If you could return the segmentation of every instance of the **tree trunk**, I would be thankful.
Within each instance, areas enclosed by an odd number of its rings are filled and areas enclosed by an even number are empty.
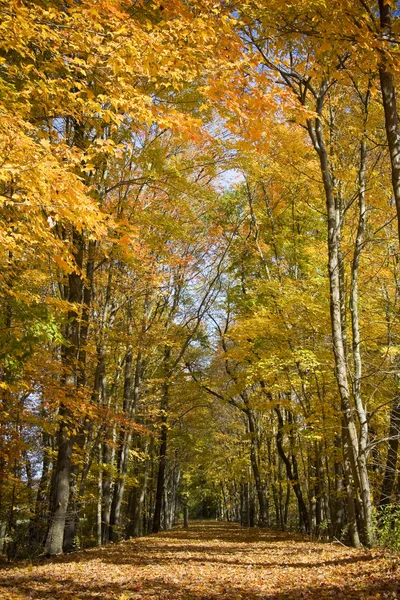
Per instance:
[[[60,423],[57,439],[57,444],[58,450],[53,487],[51,511],[49,529],[47,535],[45,547],[45,553],[49,555],[56,555],[62,553],[63,549],[64,530],[67,514],[70,484],[70,475],[73,440],[67,424],[70,413],[66,407],[62,406],[59,411]]]
[[[297,461],[295,461],[292,470],[292,465],[289,459],[284,452],[282,441],[283,441],[283,433],[282,433],[284,425],[282,414],[279,408],[275,407],[275,411],[278,418],[278,430],[276,436],[276,440],[278,452],[286,468],[287,475],[288,479],[291,484],[297,499],[299,511],[300,521],[303,523],[306,533],[310,533],[310,524],[308,512],[303,497],[297,471]]]
[[[359,457],[359,444],[358,435],[354,420],[348,380],[346,350],[344,334],[345,330],[345,324],[343,320],[343,295],[341,283],[341,259],[340,240],[342,224],[342,214],[339,199],[335,197],[332,177],[329,164],[329,159],[323,136],[321,117],[326,88],[326,82],[322,87],[316,106],[318,116],[314,123],[309,119],[307,123],[310,136],[320,161],[320,168],[324,186],[328,220],[328,268],[330,287],[330,309],[333,349],[335,361],[335,371],[341,402],[342,411],[345,421],[344,434],[347,438],[346,446],[348,459],[356,486],[360,488],[363,505],[363,526],[367,539],[372,536],[369,481],[365,456]],[[352,491],[353,486],[347,484],[346,489],[348,493]]]
[[[367,464],[368,440],[369,436],[367,415],[362,402],[361,393],[362,365],[358,305],[358,273],[366,222],[366,208],[365,201],[367,148],[365,138],[365,132],[369,94],[368,92],[365,101],[365,117],[363,137],[360,146],[360,164],[358,177],[359,181],[359,219],[352,264],[351,275],[350,307],[351,313],[354,372],[352,380],[353,393],[359,424],[359,442],[358,465],[362,498],[364,537],[367,546],[372,546],[374,542],[374,537],[372,521],[372,511],[371,496]]]
[[[132,426],[128,421],[121,430],[117,458],[117,477],[114,485],[110,516],[110,538],[114,541],[118,540],[120,536],[120,531],[119,531],[122,501],[125,488],[125,481],[128,468],[129,452],[132,436]],[[132,347],[129,346],[126,353],[125,362],[124,388],[123,397],[123,416],[129,421],[132,419],[134,407],[131,400],[132,382],[132,368],[133,360]],[[140,368],[140,356],[138,355],[136,370]]]
[[[157,534],[161,528],[161,523],[162,501],[164,492],[165,480],[166,455],[167,449],[167,428],[166,424],[167,420],[166,415],[161,417],[161,435],[159,453],[159,465],[157,478],[157,482],[154,514],[152,532]],[[165,401],[162,406],[166,406]],[[164,396],[166,392],[164,388]]]
[[[385,119],[385,125],[391,163],[392,185],[397,214],[398,230],[399,242],[400,240],[400,131],[398,114],[397,110],[396,93],[393,76],[387,67],[387,62],[382,51],[382,56],[379,69],[380,82]],[[391,3],[385,0],[379,0],[380,23],[383,39],[389,40],[392,34],[391,21]]]
[[[107,438],[110,432],[108,427],[106,430],[106,440],[103,444],[102,451],[102,512],[101,516],[102,532],[102,543],[105,544],[110,540],[110,534],[109,530],[110,524],[111,490],[112,480],[112,450],[110,442]]]
[[[358,530],[356,514],[356,506],[354,490],[354,486],[352,480],[352,471],[350,463],[348,438],[344,431],[342,437],[344,463],[343,467],[345,487],[346,488],[347,506],[347,518],[349,531],[350,543],[355,547],[360,547],[361,545]],[[344,417],[342,417],[342,431],[346,426]]]
[[[343,491],[344,484],[343,481],[343,464],[341,459],[342,451],[342,436],[336,433],[335,438],[334,470],[335,474],[335,492],[333,518],[333,530],[334,536],[340,539],[344,525],[344,514]]]
[[[97,545],[100,546],[102,545],[102,482],[102,477],[103,473],[102,468],[103,459],[102,450],[102,446],[101,441],[98,445],[98,492],[97,501],[96,524],[96,535]]]
[[[386,462],[384,477],[382,485],[379,506],[381,508],[391,504],[391,498],[395,480],[398,455],[398,451],[400,432],[400,397],[399,393],[396,393],[393,400],[390,415],[389,437],[388,444],[388,452]],[[396,380],[397,386],[398,384],[399,377],[397,375]]]
[[[43,453],[42,470],[36,496],[34,515],[31,520],[29,528],[29,538],[32,543],[36,543],[43,544],[45,539],[46,529],[45,521],[48,504],[48,498],[49,478],[51,462],[51,451],[50,436],[44,432],[42,433],[43,445]]]
[[[159,466],[158,471],[155,504],[152,531],[154,533],[158,533],[161,528],[161,523],[162,503],[164,494],[165,480],[166,457],[167,449],[168,430],[167,423],[167,414],[169,403],[169,367],[168,369],[171,353],[171,348],[166,345],[164,356],[164,376],[163,391],[160,405],[161,415],[161,431],[159,455]]]
[[[252,409],[248,406],[244,411],[247,417],[250,437],[250,458],[256,489],[259,506],[259,526],[265,526],[266,522],[266,499],[259,469],[257,453],[257,434],[254,416]]]
[[[91,420],[86,413],[75,440],[77,455],[84,455],[83,467],[80,471],[79,464],[74,464],[71,469],[68,514],[65,527],[63,547],[64,553],[77,549],[77,535],[84,491],[91,460],[90,454],[91,450],[89,440],[92,427]],[[87,383],[86,362],[86,349],[89,332],[90,311],[93,297],[94,261],[96,244],[95,240],[89,240],[87,251],[86,276],[83,284],[82,297],[82,312],[79,329],[79,344],[77,370],[77,386],[84,389]],[[100,388],[92,392],[92,398],[99,395]],[[95,386],[100,384],[95,376]]]
[[[255,528],[256,518],[256,509],[255,502],[254,487],[253,483],[249,483],[249,527],[253,528],[254,526]]]
[[[61,554],[63,550],[64,531],[67,514],[69,495],[72,451],[74,442],[75,434],[71,428],[71,423],[73,416],[67,404],[61,403],[59,413],[60,420],[57,438],[57,446],[58,450],[54,476],[52,480],[52,488],[50,512],[50,522],[45,545],[45,553],[49,555]],[[66,391],[66,397],[73,401],[78,384],[77,367],[80,335],[79,316],[74,308],[68,311],[68,323],[65,333],[66,344],[62,349],[62,356],[64,371],[64,383]],[[74,258],[77,270],[68,275],[68,301],[76,305],[80,305],[82,301],[83,281],[81,274],[84,246],[82,235],[75,230],[72,234],[74,246]]]
[[[289,510],[290,498],[291,486],[289,480],[287,483],[285,501],[283,515],[283,530],[286,530],[288,521],[288,514]]]
[[[241,490],[240,499],[241,508],[240,513],[240,520],[241,526],[245,527],[249,527],[249,496],[248,483],[241,483],[240,490]]]
[[[148,471],[147,466],[144,473],[142,486],[140,492],[136,501],[135,510],[133,520],[133,536],[136,537],[143,535],[143,511],[144,501],[147,489]]]
[[[74,228],[72,232],[73,255],[75,270],[68,275],[68,285],[65,290],[65,299],[71,304],[71,308],[68,312],[68,321],[64,335],[66,343],[62,348],[63,380],[67,402],[61,402],[59,412],[60,419],[57,440],[58,449],[54,475],[52,479],[52,486],[50,512],[50,521],[45,546],[45,554],[54,555],[62,553],[64,534],[69,498],[72,452],[76,434],[74,428],[70,426],[74,421],[74,416],[68,403],[69,398],[73,404],[80,377],[79,364],[80,336],[80,316],[75,307],[82,305],[84,289],[84,279],[82,275],[84,252],[84,241],[83,234]],[[84,136],[84,125],[75,121],[74,124],[72,144],[83,151],[85,145]]]
[[[184,528],[187,529],[189,528],[189,509],[186,501],[183,508],[184,524]]]

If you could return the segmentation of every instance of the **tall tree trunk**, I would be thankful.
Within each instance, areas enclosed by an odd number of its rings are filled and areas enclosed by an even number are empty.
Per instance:
[[[133,537],[138,537],[143,535],[143,513],[144,503],[147,491],[148,478],[149,474],[149,462],[147,459],[144,466],[144,471],[142,475],[142,480],[141,485],[136,491],[135,500],[131,517],[131,525],[130,532]],[[146,447],[145,452],[148,451]]]
[[[4,442],[9,436],[9,426],[8,419],[2,418],[0,422],[0,532],[1,536],[0,541],[0,547],[2,552],[6,545],[7,523],[7,495],[5,483],[9,472],[9,467],[7,457],[8,452],[4,446]],[[6,291],[5,306],[1,307],[4,318],[5,341],[7,346],[11,339],[13,312],[9,294],[12,290],[15,278],[13,253],[8,250],[6,272],[3,285]],[[0,366],[0,383],[5,384],[1,389],[0,400],[0,413],[7,416],[10,412],[10,406],[12,399],[8,386],[11,382],[12,378],[10,368],[3,360]]]
[[[31,542],[43,544],[45,539],[46,529],[45,520],[48,504],[48,497],[49,479],[51,463],[51,443],[50,436],[44,432],[42,433],[43,447],[43,451],[42,470],[37,490],[34,513],[29,526],[29,537]]]
[[[323,520],[322,507],[322,496],[323,478],[323,474],[322,463],[318,443],[314,442],[315,460],[314,466],[315,472],[315,483],[314,487],[315,507],[315,525],[316,531],[318,531]]]
[[[347,517],[350,541],[351,545],[358,548],[361,544],[358,530],[356,514],[356,501],[354,491],[354,484],[352,481],[352,470],[350,465],[348,435],[347,437],[344,430],[346,426],[344,417],[342,417],[342,436],[341,436],[343,448],[343,455],[344,459],[343,466],[343,470],[347,501]]]
[[[368,91],[365,101],[365,117],[363,138],[360,145],[359,190],[359,219],[352,264],[351,275],[350,307],[351,311],[353,359],[354,365],[354,372],[352,380],[352,388],[359,424],[359,443],[358,466],[362,499],[364,538],[367,546],[372,546],[374,542],[374,537],[372,519],[372,508],[370,488],[367,465],[367,455],[369,434],[368,429],[368,420],[361,396],[362,363],[358,305],[358,273],[365,228],[366,212],[365,196],[366,186],[366,171],[367,149],[365,138],[365,132],[369,95]]]
[[[63,551],[67,552],[76,549],[77,545],[76,541],[86,481],[91,461],[90,435],[92,430],[92,422],[89,416],[85,415],[75,440],[76,452],[79,457],[83,457],[83,466],[81,470],[78,464],[73,464],[71,469],[68,514],[64,534]],[[86,276],[83,284],[82,311],[79,334],[79,346],[77,370],[77,386],[84,389],[87,383],[86,362],[87,351],[86,347],[88,342],[90,315],[93,293],[95,257],[96,242],[91,239],[88,243],[86,270]],[[100,388],[92,392],[92,397],[98,397]],[[95,378],[95,386],[100,384],[99,380]]]
[[[240,503],[241,507],[240,514],[240,522],[241,526],[245,527],[249,527],[249,487],[247,482],[242,482],[240,488]]]
[[[120,522],[122,501],[125,488],[125,481],[128,468],[129,452],[132,436],[132,426],[130,422],[133,416],[132,395],[132,377],[133,355],[132,346],[129,345],[125,359],[125,369],[123,399],[123,416],[128,422],[123,425],[120,435],[117,457],[117,477],[114,485],[110,516],[110,539],[114,541],[118,540],[120,536],[119,526]]]
[[[65,388],[65,396],[68,401],[60,403],[59,415],[60,419],[57,437],[57,458],[52,481],[52,487],[50,511],[50,521],[45,546],[45,554],[52,555],[62,553],[65,527],[69,498],[72,452],[76,434],[74,427],[70,428],[74,418],[68,400],[73,404],[80,378],[79,360],[81,325],[80,315],[75,306],[81,306],[84,296],[84,280],[82,273],[85,247],[83,233],[74,228],[71,233],[72,251],[75,269],[68,276],[65,298],[71,304],[71,308],[68,312],[68,321],[64,335],[66,342],[62,347],[63,381]],[[72,145],[82,150],[85,148],[85,125],[74,120]]]
[[[384,110],[386,133],[390,155],[393,193],[396,205],[399,242],[400,240],[400,131],[398,114],[397,110],[396,93],[393,76],[387,67],[387,61],[382,51],[382,54],[379,70],[380,83]],[[379,0],[380,25],[383,39],[389,41],[392,35],[391,14],[391,3],[386,0]]]
[[[394,84],[394,77],[387,67],[387,62],[383,50],[380,65],[379,72],[381,89],[385,118],[385,126],[391,162],[392,186],[396,206],[398,227],[398,235],[400,243],[400,128],[397,107],[396,90]],[[384,479],[381,492],[380,507],[389,504],[394,482],[394,473],[392,465],[397,463],[398,439],[399,431],[395,432],[393,428],[393,435],[389,434],[390,439]],[[390,3],[385,0],[379,0],[380,25],[383,39],[389,41],[392,36],[392,8]],[[395,423],[400,419],[396,405],[398,401],[395,399],[392,406],[390,428],[395,427]]]
[[[254,489],[254,485],[250,480],[249,489],[249,527],[252,527],[251,528],[255,527],[256,521],[256,513],[255,498]]]
[[[67,514],[69,496],[72,452],[75,435],[71,429],[71,420],[73,416],[68,405],[68,398],[73,402],[76,393],[78,381],[77,372],[77,365],[79,350],[79,316],[74,308],[68,311],[68,323],[65,333],[66,344],[62,349],[63,358],[65,394],[67,398],[67,403],[62,402],[59,411],[59,427],[57,437],[57,456],[54,476],[52,480],[52,488],[50,512],[50,522],[45,545],[45,553],[49,555],[61,554],[63,550],[64,531]],[[75,229],[73,233],[74,257],[77,270],[68,275],[68,300],[71,304],[80,305],[82,300],[83,282],[81,274],[83,259],[83,238]]]
[[[97,545],[100,546],[102,545],[102,483],[102,477],[103,473],[102,468],[103,459],[102,450],[102,444],[103,443],[99,442],[98,447],[98,491],[97,501],[96,524],[96,535]]]
[[[189,508],[187,504],[187,500],[186,499],[184,505],[183,509],[184,523],[184,528],[187,529],[189,528]]]
[[[47,535],[45,546],[45,553],[51,556],[62,553],[63,549],[64,530],[66,520],[70,486],[70,476],[73,441],[72,435],[69,429],[68,420],[70,413],[69,409],[62,405],[59,411],[60,423],[57,438],[57,448],[58,448],[55,472],[53,480],[53,487],[49,529]],[[68,383],[68,377],[65,382]]]
[[[344,511],[343,490],[344,485],[343,480],[343,463],[341,457],[343,452],[342,445],[342,436],[336,433],[335,438],[334,471],[335,473],[335,492],[333,518],[333,532],[336,537],[340,539],[344,524]]]
[[[255,483],[259,507],[259,526],[265,526],[266,522],[266,500],[264,486],[263,486],[259,469],[257,451],[257,434],[254,416],[252,409],[249,407],[243,410],[247,417],[250,437],[250,460]]]
[[[380,508],[384,507],[390,504],[395,480],[398,457],[398,452],[400,432],[400,393],[396,392],[391,406],[390,417],[388,448],[388,452],[386,461],[384,477],[382,484],[379,505]],[[399,385],[399,377],[396,375],[396,381],[398,387]]]
[[[297,469],[297,461],[294,461],[293,468],[289,459],[286,455],[283,446],[283,430],[284,424],[282,414],[279,408],[275,407],[275,411],[278,418],[278,428],[276,438],[278,453],[285,465],[288,479],[291,484],[297,499],[299,511],[300,520],[303,524],[305,530],[308,534],[310,531],[310,524],[308,512],[303,497],[300,485]]]
[[[111,504],[112,466],[112,455],[113,457],[111,442],[108,438],[110,435],[110,429],[106,426],[105,437],[102,448],[102,504],[101,515],[102,537],[102,543],[105,544],[109,542],[110,538],[110,514]]]
[[[288,521],[289,506],[290,502],[291,486],[289,481],[287,481],[286,494],[284,507],[283,516],[283,530],[286,530]]]
[[[158,469],[157,482],[152,532],[157,534],[161,528],[161,522],[162,504],[164,492],[167,446],[168,433],[167,420],[167,414],[169,402],[169,385],[168,370],[166,370],[164,380],[162,397],[160,406],[161,412],[161,429],[159,455],[159,465]],[[166,347],[165,352],[165,363],[168,363],[171,351],[170,347]]]
[[[359,458],[359,444],[358,435],[354,420],[348,379],[346,350],[344,334],[346,325],[343,321],[343,296],[341,282],[341,259],[340,240],[342,224],[342,214],[339,200],[334,193],[334,183],[330,169],[328,153],[325,145],[322,128],[322,109],[328,83],[324,83],[317,100],[317,115],[314,124],[310,118],[307,123],[309,134],[320,161],[320,168],[324,186],[328,220],[328,268],[330,287],[330,309],[335,371],[341,402],[342,411],[345,421],[344,434],[347,438],[346,446],[348,459],[356,486],[360,488],[363,505],[363,528],[367,535],[372,534],[371,510],[369,510],[370,502],[369,480],[366,462],[363,457]],[[352,492],[353,486],[345,486],[348,493]]]

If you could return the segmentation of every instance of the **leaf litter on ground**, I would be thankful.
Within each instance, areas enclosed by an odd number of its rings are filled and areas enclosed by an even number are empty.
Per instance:
[[[61,556],[35,564],[19,563],[7,565],[0,575],[0,600],[7,600],[225,600],[298,600],[305,599],[326,600],[330,599],[400,600],[400,557],[377,550],[359,550],[332,543],[315,542],[301,535],[256,528],[252,529],[242,528],[236,524],[206,521],[192,522],[188,530],[177,528],[171,531]]]

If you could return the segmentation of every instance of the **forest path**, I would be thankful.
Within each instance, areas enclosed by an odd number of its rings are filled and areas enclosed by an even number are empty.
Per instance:
[[[377,551],[360,551],[333,544],[312,542],[303,537],[269,530],[245,529],[233,524],[210,522],[192,522],[189,530],[177,529],[159,534],[63,556],[36,565],[18,564],[7,567],[0,575],[0,599],[71,600],[151,600],[166,599],[189,600],[268,600],[353,598],[374,599],[400,599],[400,570],[396,558]]]

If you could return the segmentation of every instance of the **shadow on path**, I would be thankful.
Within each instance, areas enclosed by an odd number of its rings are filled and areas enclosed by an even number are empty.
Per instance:
[[[400,581],[396,558],[377,552],[359,551],[332,544],[313,542],[302,536],[261,529],[249,530],[232,524],[195,522],[189,530],[177,529],[173,531],[67,555],[34,565],[18,564],[7,567],[0,575],[0,599],[48,600],[58,598],[68,600],[93,600],[97,599],[138,600],[162,599],[193,600],[285,600],[347,598],[400,600]]]

